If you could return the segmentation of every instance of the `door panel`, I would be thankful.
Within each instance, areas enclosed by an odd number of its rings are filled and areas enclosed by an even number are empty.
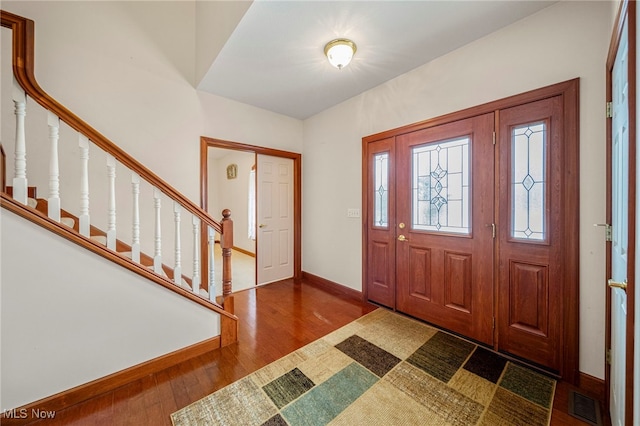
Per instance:
[[[493,241],[492,237],[494,156],[493,141],[494,114],[492,113],[410,133],[396,137],[396,163],[397,221],[406,224],[406,228],[395,227],[398,238],[396,245],[397,309],[406,313],[488,344],[493,344]]]
[[[257,221],[258,225],[257,242],[257,284],[264,284],[292,277],[294,272],[293,265],[293,159],[269,156],[259,154],[257,158],[258,189],[257,194]]]
[[[612,72],[612,96],[613,110],[611,150],[611,204],[612,210],[611,273],[611,280],[622,283],[627,281],[629,238],[629,155],[628,72],[628,25],[625,21]],[[613,426],[625,425],[626,337],[627,311],[627,297],[625,289],[611,288],[611,332],[610,403],[610,413]]]
[[[391,308],[395,307],[396,258],[395,231],[396,222],[395,211],[395,177],[394,173],[395,151],[394,137],[373,142],[368,144],[366,157],[367,167],[367,195],[370,202],[366,205],[368,221],[367,233],[369,242],[366,248],[369,269],[365,275],[367,280],[366,285],[368,299],[372,301]]]
[[[563,283],[561,277],[563,202],[561,195],[562,181],[562,96],[552,98],[500,111],[499,144],[499,205],[499,251],[498,306],[499,349],[530,360],[559,372],[561,365],[562,329],[563,325],[562,306]]]

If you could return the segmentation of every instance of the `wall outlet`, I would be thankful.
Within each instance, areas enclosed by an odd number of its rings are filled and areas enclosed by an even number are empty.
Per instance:
[[[349,208],[347,211],[347,217],[350,218],[360,218],[360,209],[358,208]]]

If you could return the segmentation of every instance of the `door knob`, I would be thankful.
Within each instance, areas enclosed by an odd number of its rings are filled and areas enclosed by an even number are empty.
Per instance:
[[[262,224],[261,225],[260,223],[259,228],[263,228],[267,226],[268,225]]]
[[[626,279],[622,282],[617,282],[611,279],[609,279],[608,282],[608,286],[612,288],[619,288],[625,291],[626,292],[628,282]]]
[[[401,234],[402,235],[399,235],[397,239],[399,240],[397,241],[408,241],[408,240],[405,236]]]

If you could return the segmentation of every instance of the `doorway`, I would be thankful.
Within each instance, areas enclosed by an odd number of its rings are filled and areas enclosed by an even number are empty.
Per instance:
[[[578,281],[578,172],[577,105],[578,79],[566,82],[363,139],[364,289],[368,299],[462,335],[500,351],[541,366],[571,382],[578,379],[577,303]]]
[[[201,136],[200,159],[201,181],[200,185],[201,193],[201,207],[206,210],[211,204],[210,178],[213,173],[210,169],[209,160],[211,151],[218,150],[223,150],[234,153],[233,158],[238,158],[238,162],[228,161],[224,163],[226,176],[227,168],[231,166],[229,178],[234,180],[238,178],[238,166],[243,163],[243,157],[247,166],[240,170],[247,169],[246,186],[236,198],[247,199],[247,208],[240,207],[243,211],[237,212],[231,211],[231,219],[242,216],[241,222],[247,222],[247,226],[239,230],[234,228],[234,248],[236,248],[236,238],[241,239],[255,240],[254,249],[255,258],[254,267],[255,273],[253,282],[257,285],[275,280],[266,281],[258,273],[263,260],[274,259],[264,250],[265,236],[261,240],[260,231],[267,227],[259,228],[259,222],[260,215],[264,216],[264,209],[267,201],[274,202],[274,192],[269,191],[267,197],[260,198],[260,163],[263,163],[263,169],[276,162],[276,175],[280,174],[281,170],[277,164],[281,163],[287,164],[288,178],[288,185],[284,190],[281,182],[276,182],[275,202],[280,203],[279,199],[287,199],[287,211],[289,215],[288,242],[286,257],[289,268],[285,272],[281,269],[277,279],[293,278],[295,282],[299,282],[302,276],[301,267],[301,154],[245,144],[209,138]],[[248,218],[249,174],[252,168],[249,163],[255,165],[254,171],[256,198],[254,206],[256,211],[256,220],[251,224]],[[255,227],[255,234],[252,239],[249,231],[251,227]],[[216,219],[220,216],[215,210],[209,213]],[[202,247],[206,247],[206,236],[203,235]],[[251,253],[250,249],[246,250],[238,246],[241,252]],[[206,274],[208,267],[204,264],[202,269]],[[235,291],[232,280],[232,291]],[[217,206],[223,208],[228,206]],[[282,259],[279,254],[277,258]],[[203,281],[207,282],[205,277]]]

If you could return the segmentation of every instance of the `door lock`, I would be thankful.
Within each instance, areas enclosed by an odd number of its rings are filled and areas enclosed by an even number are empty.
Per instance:
[[[397,241],[403,241],[401,242],[408,241],[408,240],[405,236],[401,234],[402,235],[399,235],[397,239],[399,240]]]

